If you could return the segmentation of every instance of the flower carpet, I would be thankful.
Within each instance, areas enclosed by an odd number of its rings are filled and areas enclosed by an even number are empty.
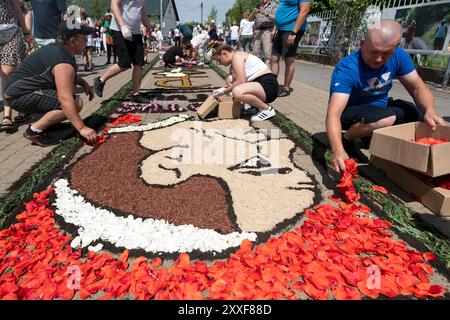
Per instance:
[[[358,174],[356,164],[350,160],[338,186],[342,197],[331,197],[329,203],[325,203],[314,177],[293,162],[294,143],[287,138],[270,136],[265,132],[251,127],[247,120],[195,122],[185,113],[158,122],[136,125],[140,121],[136,116],[128,115],[115,119],[115,125],[105,130],[105,136],[83,156],[56,178],[50,188],[34,195],[12,225],[0,232],[0,299],[297,299],[301,298],[351,300],[406,297],[424,299],[445,297],[446,288],[432,282],[434,254],[415,250],[393,236],[390,222],[376,218],[368,207],[358,203],[359,196],[351,182]],[[196,162],[195,145],[202,142],[206,153],[217,157],[230,142],[237,142],[233,149],[238,156],[221,165],[219,161]],[[274,143],[282,156],[277,159],[271,149]]]

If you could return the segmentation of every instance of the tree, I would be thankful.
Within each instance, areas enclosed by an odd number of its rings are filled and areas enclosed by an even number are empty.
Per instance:
[[[207,21],[207,22],[205,23],[210,24],[212,21],[217,22],[217,18],[218,12],[214,5],[211,9],[211,10],[208,16]]]
[[[332,54],[338,61],[347,55],[348,55],[352,41],[358,32],[361,32],[361,26],[364,24],[363,17],[369,5],[372,4],[373,0],[341,0],[343,1],[330,0],[331,7],[336,16],[336,27],[332,35],[333,39]]]

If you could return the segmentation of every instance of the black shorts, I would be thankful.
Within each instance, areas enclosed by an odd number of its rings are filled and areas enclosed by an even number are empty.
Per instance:
[[[16,111],[28,114],[43,114],[55,110],[61,110],[61,106],[58,100],[57,91],[53,89],[43,89],[45,90],[40,90],[20,96],[7,99],[10,106]]]
[[[291,31],[282,31],[278,30],[276,34],[273,41],[272,50],[272,55],[277,56],[284,58],[292,58],[296,57],[298,47],[300,40],[305,32],[305,30],[298,31],[297,35],[294,42],[294,46],[288,46],[287,41],[288,36],[291,34]]]
[[[273,73],[270,73],[263,75],[253,80],[253,82],[256,82],[260,84],[263,88],[266,95],[266,99],[265,102],[268,103],[275,101],[278,96],[279,92],[279,84],[277,80],[277,78]]]
[[[133,34],[133,41],[128,41],[124,39],[121,32],[113,30],[111,30],[112,32],[113,41],[115,45],[117,50],[118,60],[118,64],[121,68],[130,69],[132,64],[134,65],[145,66],[144,55],[144,48],[142,39],[142,35],[137,35]]]
[[[341,116],[341,124],[343,130],[348,130],[353,124],[361,122],[365,124],[374,123],[378,121],[396,115],[396,120],[395,125],[400,124],[419,121],[423,121],[424,115],[423,111],[418,108],[415,104],[404,100],[396,100],[389,98],[387,107],[386,108],[370,105],[365,105],[347,106]]]

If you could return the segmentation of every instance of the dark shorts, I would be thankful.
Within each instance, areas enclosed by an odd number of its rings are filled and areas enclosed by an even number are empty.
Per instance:
[[[375,106],[367,105],[347,106],[341,116],[342,130],[348,130],[353,124],[361,122],[365,124],[374,123],[378,121],[396,115],[396,120],[395,125],[399,124],[419,121],[423,121],[424,115],[423,111],[413,103],[398,99],[397,101],[389,97],[388,105],[386,108]]]
[[[237,44],[237,40],[230,40],[230,45],[232,46],[236,46]]]
[[[287,41],[288,36],[290,35],[291,31],[282,31],[278,30],[276,34],[273,41],[272,50],[272,55],[277,56],[284,58],[292,58],[296,57],[298,47],[300,40],[305,32],[305,30],[300,30],[297,34],[293,46],[288,46]]]
[[[258,77],[252,81],[255,82],[260,83],[263,88],[266,95],[266,99],[265,101],[266,103],[270,103],[276,100],[278,96],[279,92],[279,84],[275,75],[271,73]]]
[[[132,64],[134,65],[145,66],[144,55],[144,48],[142,39],[142,35],[133,35],[133,41],[128,41],[123,38],[122,33],[118,31],[112,30],[113,41],[115,45],[117,50],[118,60],[118,64],[121,68],[130,69]]]
[[[58,100],[57,91],[53,89],[45,89],[22,95],[17,97],[9,98],[8,97],[8,101],[11,107],[16,111],[28,114],[43,114],[55,110],[61,110],[61,106]]]

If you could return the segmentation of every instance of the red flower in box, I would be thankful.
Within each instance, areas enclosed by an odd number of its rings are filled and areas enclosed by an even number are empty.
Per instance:
[[[416,139],[416,141],[415,142],[427,145],[433,145],[437,144],[448,143],[449,141],[444,139],[426,138],[422,138],[420,139]]]

